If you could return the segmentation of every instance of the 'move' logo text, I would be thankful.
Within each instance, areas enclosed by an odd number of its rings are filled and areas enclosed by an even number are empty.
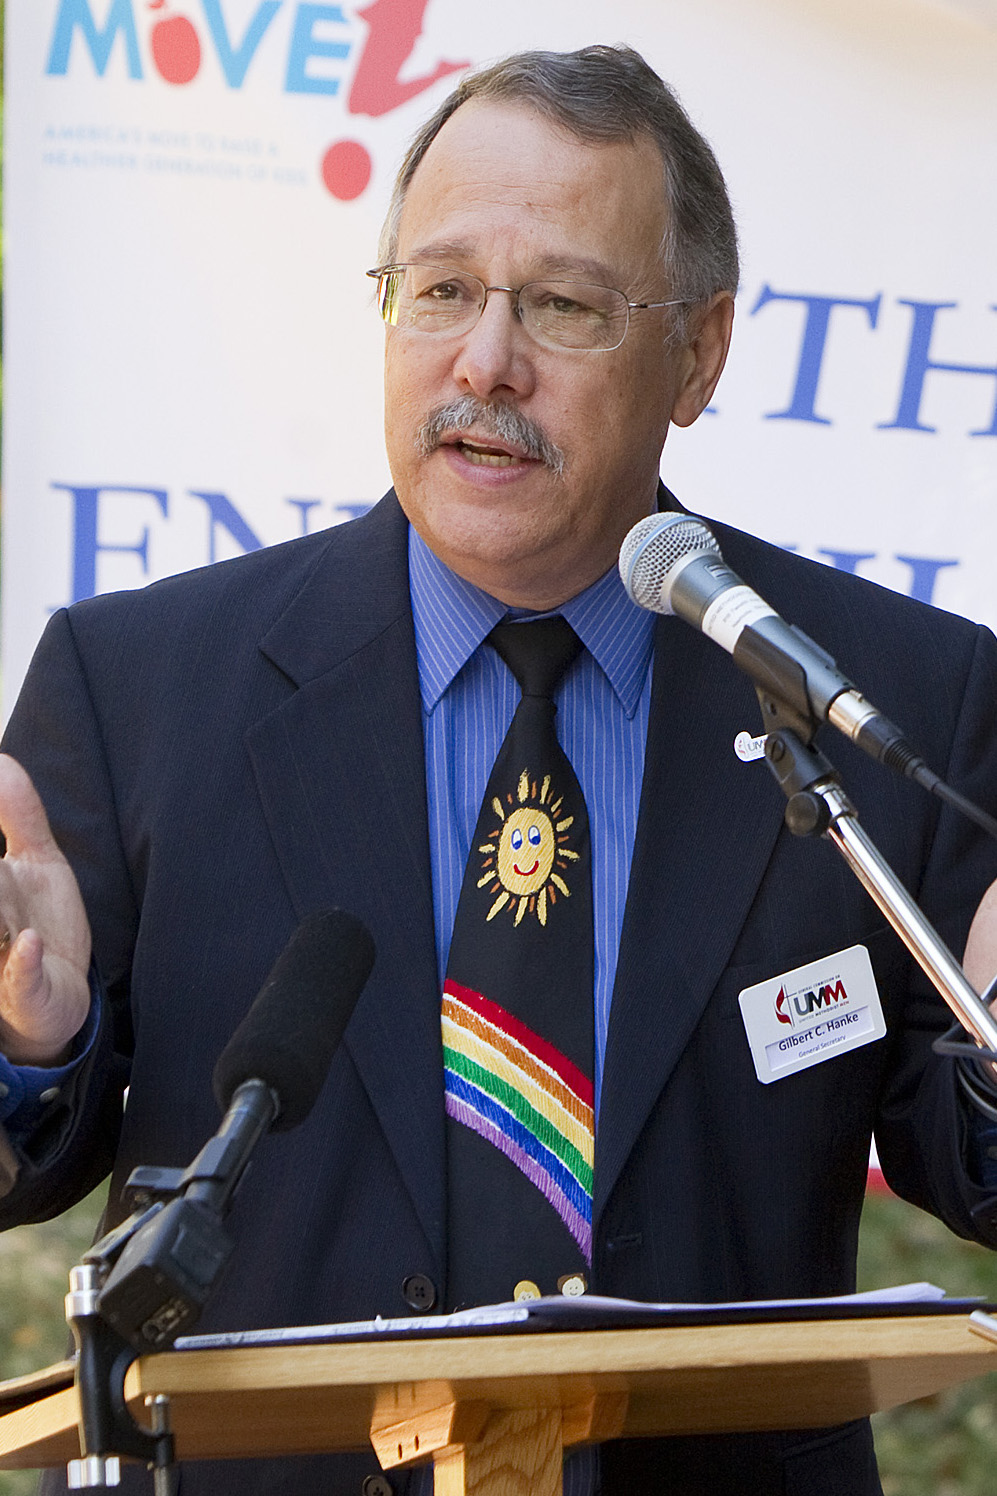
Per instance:
[[[357,8],[308,0],[260,0],[254,8],[238,7],[228,0],[178,0],[183,10],[174,8],[174,0],[60,0],[44,69],[49,77],[62,77],[84,71],[103,79],[113,65],[137,82],[156,76],[170,86],[193,84],[210,54],[229,90],[243,89],[257,59],[267,52],[278,59],[283,91],[291,95],[345,96],[346,114],[377,119],[399,108],[444,78],[470,67],[470,60],[439,60],[428,72],[403,77],[422,32],[428,0],[374,0]],[[353,141],[332,146],[323,163],[324,182],[332,194],[345,200],[358,196],[368,185],[371,163],[366,148]]]

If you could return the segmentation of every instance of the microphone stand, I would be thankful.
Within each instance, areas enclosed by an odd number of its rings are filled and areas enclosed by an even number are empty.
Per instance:
[[[140,1166],[129,1177],[122,1196],[134,1213],[86,1251],[82,1263],[71,1270],[65,1313],[78,1347],[76,1382],[80,1404],[79,1427],[81,1458],[70,1463],[67,1473],[69,1489],[104,1488],[120,1484],[120,1455],[142,1460],[153,1469],[155,1496],[174,1496],[177,1476],[167,1397],[150,1398],[152,1429],[138,1424],[127,1405],[123,1389],[127,1371],[140,1354],[169,1348],[179,1333],[197,1319],[235,1246],[221,1224],[255,1147],[280,1110],[278,1100],[265,1081],[250,1078],[236,1089],[219,1129],[186,1170]]]
[[[857,814],[842,786],[836,770],[812,742],[819,723],[760,687],[756,688],[767,736],[765,750],[766,761],[788,799],[784,819],[789,830],[797,836],[825,836],[833,843],[954,1014],[959,1024],[974,1037],[976,1047],[936,1041],[937,1052],[965,1054],[989,1062],[989,1068],[997,1078],[997,1018],[968,982],[962,968],[858,822]]]
[[[147,1464],[153,1471],[155,1496],[174,1496],[176,1489],[173,1436],[170,1430],[168,1398],[153,1398],[153,1429],[144,1428],[132,1415],[125,1400],[123,1382],[138,1352],[101,1317],[97,1306],[103,1270],[98,1262],[86,1261],[70,1271],[70,1291],[66,1297],[66,1317],[72,1329],[78,1352],[76,1379],[80,1409],[79,1417],[80,1459],[71,1461],[67,1468],[68,1489],[108,1488],[120,1484],[120,1456],[129,1456]]]

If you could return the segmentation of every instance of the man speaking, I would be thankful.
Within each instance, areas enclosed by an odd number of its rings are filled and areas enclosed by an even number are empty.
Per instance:
[[[9,852],[0,872],[6,950],[0,997],[6,1226],[61,1211],[113,1168],[109,1218],[136,1163],[185,1164],[215,1126],[212,1065],[291,931],[308,912],[339,904],[370,927],[378,955],[320,1098],[303,1126],[263,1143],[234,1206],[237,1252],[202,1325],[235,1328],[419,1313],[567,1288],[653,1300],[726,1300],[850,1291],[871,1131],[892,1186],[964,1235],[997,1243],[997,1193],[986,1186],[985,1121],[931,1044],[948,1014],[831,848],[786,833],[781,793],[762,763],[737,757],[734,739],[760,727],[753,687],[707,638],[631,603],[615,569],[621,542],[637,520],[678,505],[657,477],[666,433],[703,413],[725,364],[738,276],[734,222],[714,155],[657,76],[630,49],[595,47],[569,55],[525,53],[465,79],[415,140],[399,176],[374,277],[386,329],[386,440],[395,488],[364,518],[331,531],[57,614],[46,631],[7,735],[0,801]],[[952,784],[992,811],[997,797],[997,648],[988,632],[718,526],[724,559],[779,611],[824,646]],[[880,1490],[867,1423],[826,1430],[620,1443],[568,1462],[575,1490],[871,1496]],[[997,850],[915,788],[835,742],[832,751],[867,828],[952,948],[961,951],[973,909],[997,871]],[[183,1494],[384,1492],[372,1456],[184,1467]],[[755,1059],[767,1025],[789,1022],[811,971],[869,1015],[860,1035],[817,1052],[792,1045],[764,1077]],[[419,1473],[390,1477],[395,1491],[425,1490]]]

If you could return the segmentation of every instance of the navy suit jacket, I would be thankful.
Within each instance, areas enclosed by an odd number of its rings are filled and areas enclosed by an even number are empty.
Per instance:
[[[298,921],[311,910],[341,904],[372,929],[378,958],[316,1107],[300,1129],[262,1142],[232,1212],[237,1255],[201,1327],[275,1325],[409,1313],[402,1283],[421,1272],[446,1294],[444,1115],[421,723],[403,515],[393,495],[349,525],[132,592],[89,600],[51,619],[4,743],[31,771],[83,890],[108,1003],[93,1055],[22,1154],[19,1180],[0,1205],[0,1227],[56,1214],[113,1169],[109,1218],[118,1218],[117,1192],[136,1163],[184,1165],[218,1124],[210,1081],[215,1060]],[[593,1288],[650,1300],[719,1300],[850,1291],[871,1128],[890,1183],[962,1234],[997,1244],[997,1202],[966,1171],[966,1123],[947,1063],[932,1056],[931,1041],[949,1016],[828,842],[795,839],[782,827],[783,797],[763,762],[742,763],[732,751],[736,733],[761,726],[753,688],[714,644],[672,618],[658,621],[644,783],[609,1033],[595,1165]],[[812,634],[908,734],[934,769],[992,812],[997,811],[997,644],[987,631],[716,525],[725,559],[782,613]],[[743,987],[860,941],[870,948],[889,1027],[887,1038],[764,1087],[755,1077],[736,998]],[[997,871],[997,851],[968,825],[834,736],[825,743],[871,835],[957,953],[976,902]],[[360,1465],[317,1461],[288,1473],[223,1467],[183,1491],[357,1491]],[[495,1263],[495,1298],[509,1297],[519,1265]],[[800,1490],[825,1490],[795,1439]]]

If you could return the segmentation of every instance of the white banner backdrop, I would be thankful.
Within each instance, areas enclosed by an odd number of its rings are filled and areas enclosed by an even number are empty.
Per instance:
[[[380,331],[366,279],[394,169],[407,139],[466,67],[524,46],[563,48],[620,39],[635,44],[673,85],[715,146],[732,188],[746,255],[733,353],[712,412],[667,443],[662,473],[688,505],[945,607],[997,624],[990,560],[997,529],[997,199],[992,188],[997,119],[997,9],[992,0],[614,0],[508,0],[499,8],[452,0],[370,0],[360,5],[282,0],[6,0],[3,667],[7,711],[50,610],[93,592],[128,587],[348,518],[389,485],[381,438]]]

